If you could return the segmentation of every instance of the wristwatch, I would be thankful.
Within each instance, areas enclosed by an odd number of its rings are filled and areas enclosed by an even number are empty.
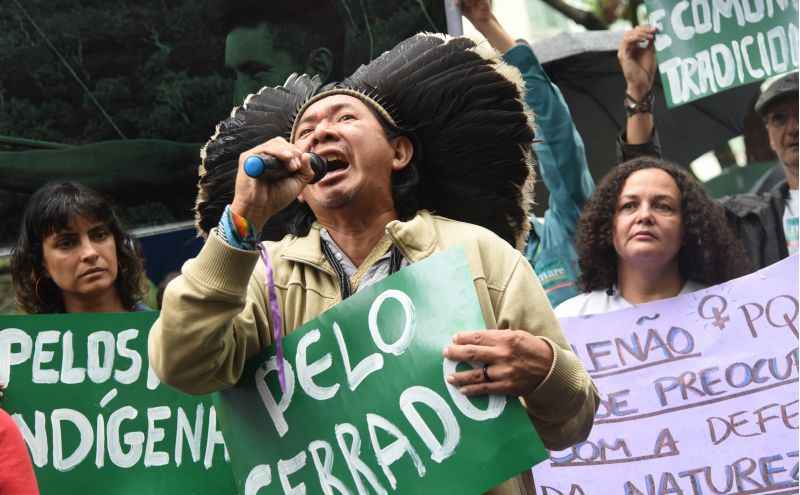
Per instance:
[[[652,109],[654,101],[654,94],[652,90],[643,97],[641,101],[638,101],[626,93],[623,103],[627,116],[630,117],[637,113],[652,113]]]

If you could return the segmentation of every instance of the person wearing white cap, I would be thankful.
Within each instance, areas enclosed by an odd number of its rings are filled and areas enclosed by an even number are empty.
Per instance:
[[[788,254],[797,254],[799,246],[798,241],[798,94],[798,72],[792,72],[774,81],[762,92],[755,105],[755,110],[763,117],[768,134],[770,146],[775,152],[783,166],[787,181],[777,186],[768,196],[771,206],[776,213],[783,204],[782,226]]]

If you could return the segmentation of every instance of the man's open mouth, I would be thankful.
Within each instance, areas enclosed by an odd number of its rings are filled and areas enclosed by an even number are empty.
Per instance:
[[[349,163],[343,160],[336,158],[338,159],[332,159],[327,162],[328,165],[327,170],[328,173],[332,173],[341,170],[343,170],[349,167]]]

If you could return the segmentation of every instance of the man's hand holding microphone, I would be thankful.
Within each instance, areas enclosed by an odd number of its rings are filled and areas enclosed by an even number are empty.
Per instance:
[[[321,179],[327,171],[327,164],[323,158],[312,153],[304,153],[296,146],[280,137],[276,137],[245,152],[240,155],[235,185],[235,193],[231,208],[233,212],[248,219],[256,231],[260,231],[267,220],[287,206],[295,199],[305,186]]]

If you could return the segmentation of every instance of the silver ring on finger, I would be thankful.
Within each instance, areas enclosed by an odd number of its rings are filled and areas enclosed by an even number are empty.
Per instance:
[[[483,377],[485,382],[490,382],[492,381],[489,375],[488,370],[489,365],[488,364],[484,364],[482,370]]]

